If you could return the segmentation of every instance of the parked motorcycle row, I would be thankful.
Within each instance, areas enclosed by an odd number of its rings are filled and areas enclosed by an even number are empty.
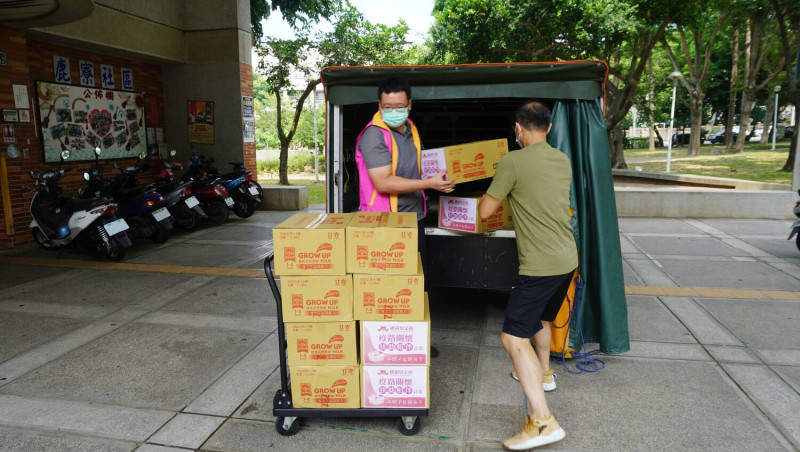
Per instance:
[[[113,177],[105,178],[105,164],[100,161],[101,149],[95,148],[95,164],[84,173],[87,186],[78,199],[65,198],[58,182],[70,169],[56,168],[36,174],[31,170],[30,177],[36,180],[36,193],[31,203],[32,222],[30,226],[34,242],[49,251],[71,246],[81,252],[118,261],[124,259],[125,251],[140,239],[148,239],[156,243],[166,243],[174,226],[191,232],[203,224],[222,224],[228,219],[229,211],[242,218],[248,218],[259,208],[263,199],[263,190],[242,163],[230,162],[233,167],[231,172],[221,174],[213,165],[215,159],[192,155],[190,169],[183,175],[181,163],[170,162],[175,153],[174,149],[168,158],[161,161],[162,169],[155,183],[140,184],[137,175],[149,169],[149,165],[141,161],[147,155],[141,154],[136,165],[121,169],[115,161],[112,166],[118,173]],[[61,162],[69,159],[71,151],[62,151]]]

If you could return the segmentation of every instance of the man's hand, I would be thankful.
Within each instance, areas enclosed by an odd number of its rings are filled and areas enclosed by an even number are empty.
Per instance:
[[[441,172],[427,180],[428,184],[428,188],[436,190],[445,193],[451,193],[454,189],[454,185],[453,181],[445,180],[446,172]]]

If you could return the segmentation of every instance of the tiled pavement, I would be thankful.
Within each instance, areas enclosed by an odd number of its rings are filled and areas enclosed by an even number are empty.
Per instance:
[[[276,307],[259,267],[270,246],[271,228],[291,213],[258,213],[252,218],[175,236],[165,244],[134,248],[124,263],[95,262],[66,252],[56,257],[34,248],[0,254],[0,450],[203,450],[358,451],[362,450],[477,451],[499,450],[501,440],[518,430],[524,410],[520,386],[508,377],[510,362],[499,343],[504,301],[502,294],[454,290],[432,308],[434,344],[443,352],[432,365],[432,408],[417,437],[400,436],[394,419],[304,419],[300,433],[288,438],[277,436],[271,411],[272,398],[279,385],[277,366]],[[785,240],[790,222],[656,219],[621,219],[620,224],[632,351],[604,358],[607,367],[599,373],[572,375],[557,365],[559,389],[547,397],[567,433],[567,438],[550,450],[798,450],[800,444],[800,252]]]

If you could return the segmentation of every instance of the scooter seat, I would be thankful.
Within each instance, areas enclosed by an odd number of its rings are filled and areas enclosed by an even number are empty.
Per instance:
[[[81,210],[89,210],[100,206],[109,202],[108,198],[102,197],[95,198],[81,199],[71,200],[66,203],[66,207],[68,211],[75,212]]]
[[[148,187],[144,185],[140,185],[129,189],[122,189],[117,192],[117,198],[121,200],[125,200],[132,199],[138,197],[142,195],[147,191]]]

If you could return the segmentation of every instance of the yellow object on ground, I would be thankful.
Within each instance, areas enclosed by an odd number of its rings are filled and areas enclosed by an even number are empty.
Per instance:
[[[568,339],[569,331],[570,312],[575,303],[575,296],[577,288],[575,278],[579,274],[577,269],[576,269],[565,299],[560,309],[554,322],[551,322],[551,342],[550,349],[552,353],[565,354],[565,358],[571,358],[573,349],[569,347],[569,343]],[[564,349],[566,343],[566,352]]]

